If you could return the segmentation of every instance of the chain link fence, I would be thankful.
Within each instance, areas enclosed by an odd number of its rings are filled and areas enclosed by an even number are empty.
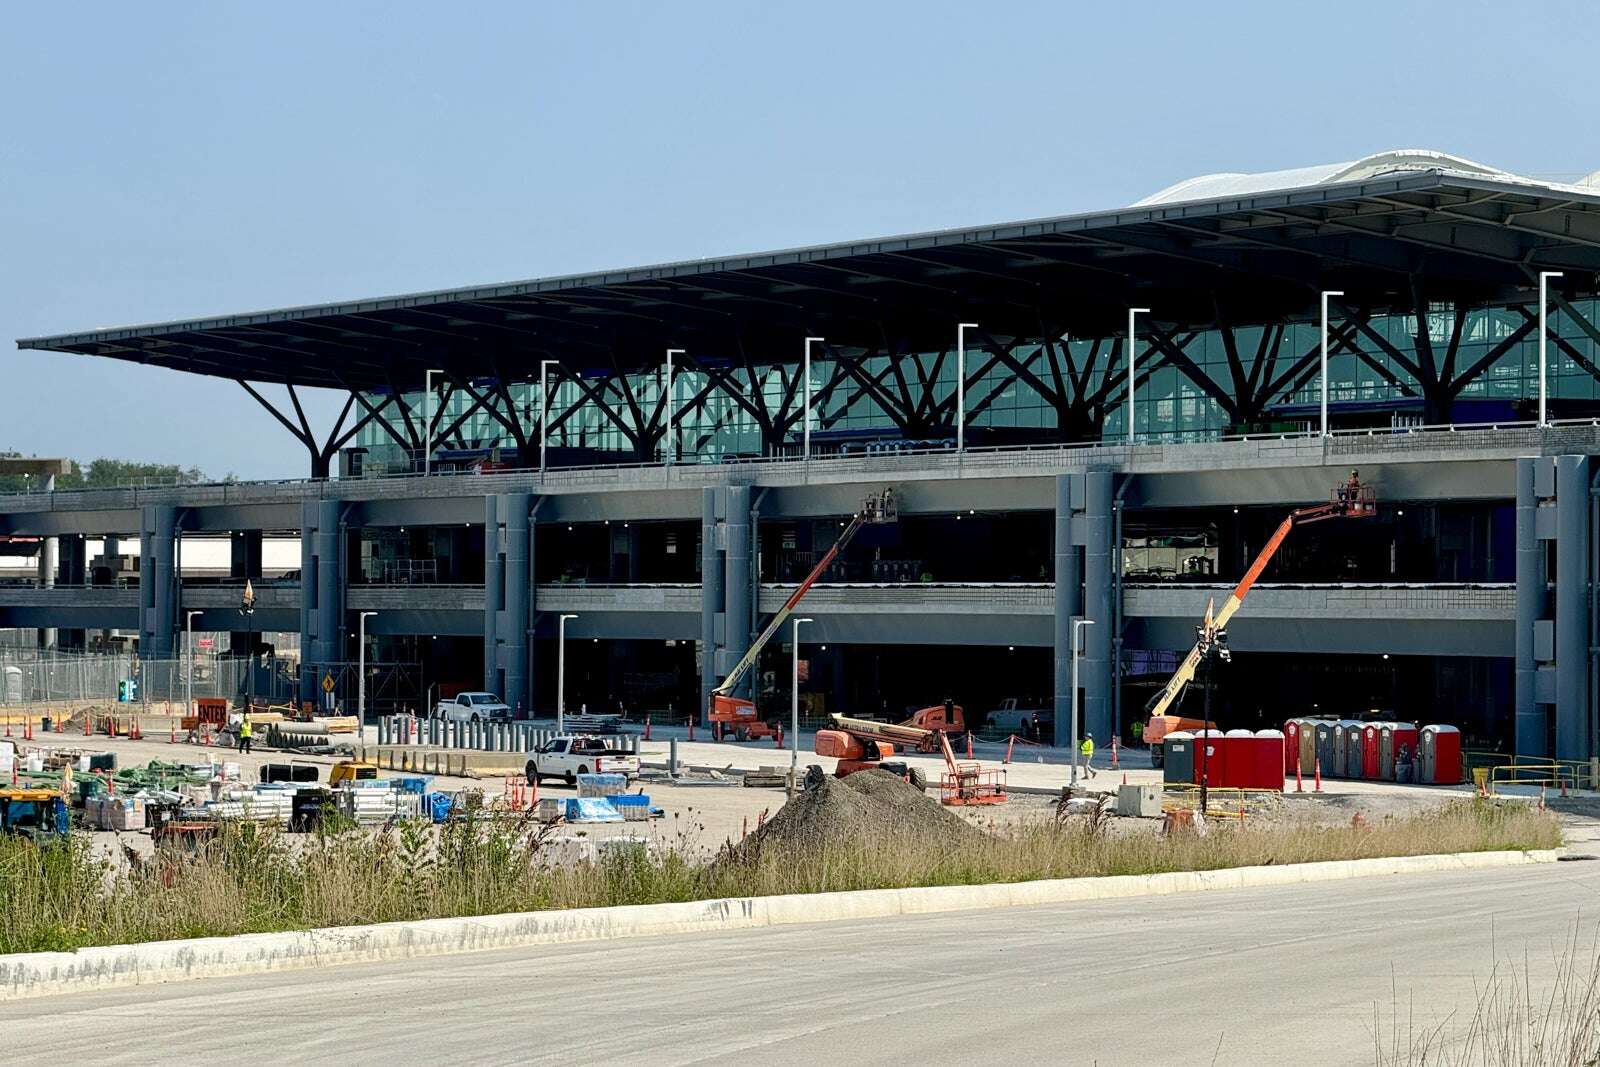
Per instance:
[[[194,656],[192,686],[187,659],[148,660],[129,652],[79,652],[11,647],[0,649],[0,706],[117,704],[123,682],[133,682],[132,694],[137,705],[182,705],[188,697],[221,697],[241,705],[247,689],[249,662],[239,657]],[[303,671],[306,684],[315,690],[319,707],[329,703],[351,710],[356,706],[358,667],[354,662],[303,666],[293,660],[268,657],[257,665],[253,691],[258,704],[287,704],[299,701]],[[366,704],[369,714],[389,714],[422,709],[421,669],[414,663],[367,663]],[[331,697],[323,694],[323,679],[333,682]]]

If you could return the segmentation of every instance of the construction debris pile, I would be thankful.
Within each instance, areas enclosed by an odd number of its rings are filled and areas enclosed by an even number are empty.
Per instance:
[[[843,778],[826,777],[782,806],[777,813],[749,836],[739,852],[751,856],[768,847],[783,850],[871,847],[890,841],[945,851],[984,842],[985,834],[898,776],[881,770],[864,770]]]

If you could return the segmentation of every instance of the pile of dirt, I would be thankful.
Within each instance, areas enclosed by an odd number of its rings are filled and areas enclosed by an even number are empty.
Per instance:
[[[985,840],[985,834],[897,776],[878,770],[859,771],[843,779],[829,777],[785,803],[773,817],[746,839],[740,851],[749,856],[766,849],[788,850],[811,850],[824,847],[871,847],[890,840],[900,843],[913,842],[930,848],[947,849],[977,844]]]

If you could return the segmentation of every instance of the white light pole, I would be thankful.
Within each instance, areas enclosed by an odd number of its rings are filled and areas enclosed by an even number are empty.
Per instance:
[[[192,690],[192,686],[194,671],[194,661],[192,623],[193,617],[204,612],[198,610],[186,610],[185,617],[186,656],[188,662],[188,668],[186,676],[186,715],[191,716],[195,715]]]
[[[674,430],[675,414],[674,371],[673,358],[675,354],[685,354],[686,350],[679,348],[667,348],[666,353],[666,375],[665,390],[666,424],[665,461],[668,477],[674,460],[675,444]]]
[[[375,616],[377,611],[363,611],[358,613],[358,669],[357,722],[356,735],[357,743],[364,743],[365,703],[365,625],[367,618]]]
[[[1538,349],[1539,387],[1538,422],[1540,427],[1548,426],[1547,407],[1547,331],[1548,279],[1563,277],[1563,272],[1543,271],[1538,274],[1539,284],[1539,345]]]
[[[1095,624],[1093,620],[1077,618],[1072,620],[1071,678],[1070,725],[1071,767],[1070,784],[1076,785],[1078,778],[1079,740],[1078,720],[1079,716],[1079,696],[1078,667],[1081,627]]]
[[[558,735],[564,733],[565,661],[565,642],[566,624],[568,620],[578,618],[577,614],[563,614],[559,617],[558,640],[558,682],[556,730]]]
[[[792,637],[792,688],[791,711],[791,759],[789,787],[793,789],[797,772],[799,736],[799,673],[800,651],[799,629],[802,624],[810,623],[814,620],[810,618],[795,618],[793,622]]]
[[[548,410],[548,367],[552,365],[559,365],[559,361],[547,359],[540,362],[540,386],[541,396],[540,400],[539,439],[540,473],[542,482],[546,469],[547,435],[546,431]]]
[[[425,374],[424,411],[423,418],[425,430],[424,471],[425,475],[431,471],[432,416],[432,377],[436,374],[443,374],[443,370],[435,369],[428,369]]]
[[[1320,433],[1323,438],[1329,436],[1329,385],[1328,370],[1329,348],[1329,298],[1346,295],[1341,291],[1322,291],[1320,295],[1320,307],[1321,311],[1320,328]]]
[[[803,460],[808,462],[810,458],[810,444],[812,419],[811,364],[811,347],[813,343],[824,343],[824,338],[820,337],[806,336],[804,344],[803,373]]]
[[[957,409],[956,424],[958,453],[964,451],[965,397],[965,351],[964,338],[966,330],[979,328],[977,323],[958,323],[957,395]]]
[[[1126,349],[1126,358],[1128,366],[1128,442],[1131,446],[1136,443],[1135,394],[1135,319],[1138,314],[1150,312],[1149,308],[1129,308],[1128,319]],[[1074,755],[1074,767],[1076,767],[1076,755]]]

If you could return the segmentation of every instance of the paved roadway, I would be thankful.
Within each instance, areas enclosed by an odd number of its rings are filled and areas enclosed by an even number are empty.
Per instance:
[[[752,931],[484,952],[394,964],[360,965],[0,1004],[0,1035],[41,1062],[137,1063],[271,1060],[277,1063],[422,1064],[867,1064],[1029,1062],[1040,1064],[1360,1064],[1374,1061],[1375,1010],[1387,1041],[1397,1002],[1402,1020],[1414,1012],[1417,1028],[1471,1013],[1474,979],[1483,980],[1495,958],[1530,959],[1537,973],[1579,920],[1586,948],[1595,932],[1592,916],[1578,914],[1600,888],[1600,863],[1567,862],[1491,872],[1370,878],[1315,885]]]

